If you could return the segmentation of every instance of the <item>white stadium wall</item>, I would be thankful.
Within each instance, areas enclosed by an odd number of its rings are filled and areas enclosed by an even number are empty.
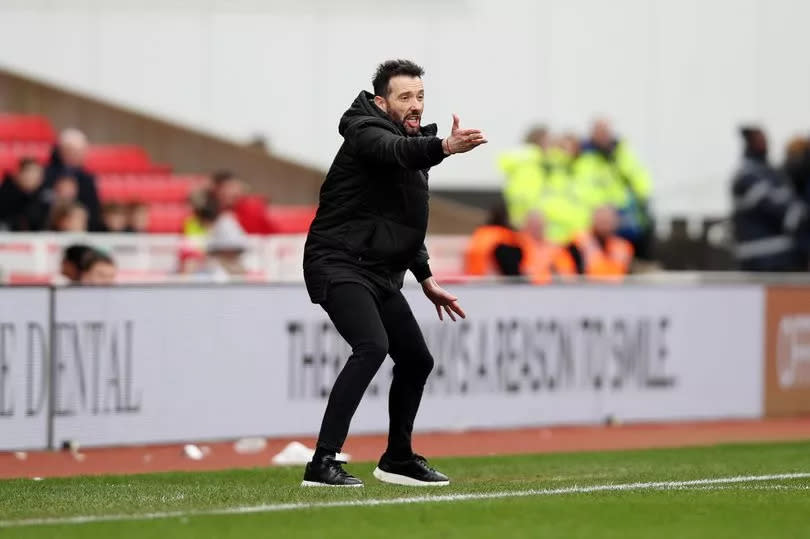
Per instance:
[[[330,388],[349,352],[321,309],[309,303],[303,286],[297,285],[177,286],[54,289],[51,312],[46,289],[0,289],[0,415],[0,450],[45,446],[50,416],[53,446],[73,439],[84,445],[114,445],[231,438],[248,435],[285,436],[316,433]],[[469,320],[442,324],[418,287],[405,290],[437,363],[428,383],[417,424],[419,430],[447,430],[569,424],[598,424],[611,417],[624,421],[665,421],[762,417],[763,413],[764,288],[760,286],[578,286],[556,287],[459,285],[452,288],[462,299]],[[387,427],[387,391],[392,366],[388,359],[370,388],[352,424],[353,432],[384,432]],[[45,391],[43,345],[53,343],[50,391]]]
[[[810,3],[803,0],[531,0],[342,1],[216,0],[197,2],[174,0],[0,0],[0,65],[243,142],[256,132],[266,133],[275,152],[326,168],[338,144],[337,119],[361,87],[366,89],[375,64],[388,57],[411,57],[427,67],[427,118],[446,131],[452,111],[460,114],[466,125],[485,127],[492,143],[473,154],[446,162],[433,173],[434,187],[497,187],[500,178],[493,164],[496,153],[520,141],[527,124],[542,119],[558,129],[584,130],[594,114],[607,114],[651,167],[657,186],[656,204],[661,213],[713,214],[727,210],[727,180],[739,153],[735,127],[742,121],[762,121],[773,135],[776,153],[781,157],[784,140],[806,126],[810,113],[810,58],[806,53],[805,23],[810,17]]]

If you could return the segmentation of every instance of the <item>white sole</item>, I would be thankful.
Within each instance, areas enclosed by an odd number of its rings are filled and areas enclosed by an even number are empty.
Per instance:
[[[386,472],[377,467],[373,472],[373,476],[380,481],[391,484],[394,484],[404,486],[429,487],[448,486],[450,481],[429,482],[417,480],[407,476]]]
[[[316,487],[339,488],[357,488],[365,486],[361,483],[359,484],[349,485],[333,485],[311,481],[303,480],[300,486],[303,487]]]

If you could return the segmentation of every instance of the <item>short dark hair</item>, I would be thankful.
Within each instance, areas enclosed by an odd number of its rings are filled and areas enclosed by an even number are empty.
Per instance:
[[[93,247],[83,244],[73,244],[66,247],[63,252],[63,260],[72,264],[78,268],[81,262],[82,257],[89,251],[93,250]]]
[[[18,170],[21,172],[28,167],[36,165],[41,167],[41,164],[35,159],[31,157],[23,157],[19,159],[18,166]]]
[[[126,207],[122,203],[118,202],[108,202],[102,205],[102,214],[115,213],[124,213]]]
[[[78,265],[80,275],[85,273],[93,268],[97,263],[106,263],[114,266],[115,264],[111,256],[105,252],[95,248],[91,248],[82,255]]]
[[[389,83],[391,78],[402,75],[421,78],[424,74],[424,69],[412,61],[403,59],[387,61],[379,65],[372,81],[374,92],[376,96],[387,97],[390,92],[390,88]]]
[[[49,224],[49,230],[56,230],[57,224],[75,211],[83,211],[87,215],[87,211],[84,205],[76,201],[70,202],[61,202],[54,205],[51,209]]]

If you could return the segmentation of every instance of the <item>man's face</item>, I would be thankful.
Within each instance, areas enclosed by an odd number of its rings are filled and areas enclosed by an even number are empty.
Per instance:
[[[614,235],[619,225],[619,219],[616,210],[611,207],[604,206],[594,211],[593,218],[593,231],[598,237],[607,238]]]
[[[613,133],[610,124],[605,120],[597,120],[594,124],[592,130],[592,139],[597,146],[604,149],[609,148],[613,140]]]
[[[531,212],[527,217],[522,231],[531,236],[536,241],[541,242],[545,241],[545,224],[544,217],[540,214],[536,212]]]
[[[127,221],[127,216],[121,209],[111,209],[104,213],[104,222],[109,232],[121,232],[126,229]]]
[[[424,88],[421,78],[402,75],[390,78],[389,84],[389,92],[387,97],[375,96],[375,103],[389,115],[395,123],[402,125],[408,135],[418,135],[421,127],[421,118],[424,108]]]
[[[242,182],[237,178],[231,178],[219,184],[215,189],[215,198],[219,209],[229,209],[242,197],[243,193]]]
[[[137,232],[144,232],[148,229],[149,221],[149,214],[147,206],[143,205],[138,205],[132,208],[129,218],[129,223],[132,229]]]
[[[63,217],[57,224],[57,231],[66,232],[87,232],[87,223],[88,217],[86,211],[80,208],[75,208]]]
[[[38,164],[30,164],[19,171],[17,178],[17,183],[24,192],[29,193],[36,191],[42,183],[43,179],[43,172],[42,167]]]
[[[116,273],[116,269],[114,265],[109,263],[100,261],[96,263],[81,276],[80,284],[89,285],[110,285],[115,283]]]
[[[64,176],[56,180],[53,188],[54,194],[57,200],[67,202],[76,200],[78,193],[78,186],[76,180],[71,176]]]
[[[68,167],[79,167],[83,165],[87,149],[87,145],[86,141],[81,140],[77,139],[69,139],[63,142],[60,146],[60,148],[64,161]]]

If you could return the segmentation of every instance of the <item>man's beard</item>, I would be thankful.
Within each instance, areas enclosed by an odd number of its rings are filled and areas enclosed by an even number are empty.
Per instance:
[[[407,134],[412,135],[416,135],[420,134],[421,130],[421,126],[420,119],[416,119],[417,125],[413,126],[408,125],[407,119],[403,120],[402,124]]]
[[[409,114],[405,116],[398,118],[394,117],[395,122],[400,124],[408,135],[419,135],[421,131],[421,115],[415,114]],[[409,120],[411,120],[410,124],[411,123],[415,125],[409,125]]]

